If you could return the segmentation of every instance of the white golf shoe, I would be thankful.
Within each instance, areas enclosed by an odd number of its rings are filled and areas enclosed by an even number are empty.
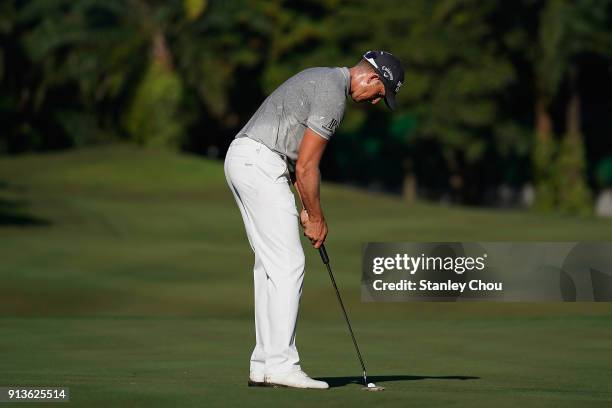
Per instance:
[[[251,371],[249,376],[248,385],[249,387],[264,386],[266,385],[264,381],[264,374],[262,373],[258,373]]]
[[[323,381],[314,380],[301,370],[297,370],[289,373],[277,374],[269,374],[265,376],[265,385],[273,387],[287,387],[298,388],[321,389],[328,389],[329,385]]]

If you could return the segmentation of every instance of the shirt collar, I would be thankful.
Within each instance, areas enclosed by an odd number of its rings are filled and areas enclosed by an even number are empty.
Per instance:
[[[347,98],[350,92],[350,87],[351,83],[350,78],[350,72],[348,68],[347,67],[343,67],[342,66],[341,71],[345,77],[346,82],[345,87],[345,95]]]

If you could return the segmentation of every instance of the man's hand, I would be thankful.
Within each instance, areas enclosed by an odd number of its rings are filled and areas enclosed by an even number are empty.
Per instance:
[[[328,228],[325,220],[321,219],[316,222],[309,219],[307,209],[303,209],[300,214],[300,220],[302,225],[304,229],[304,235],[310,239],[313,246],[318,249],[324,242],[328,232]]]
[[[318,249],[324,242],[328,232],[328,228],[326,222],[324,218],[320,218],[316,220],[307,219],[304,228],[304,235],[309,238],[313,247]]]
[[[303,228],[305,228],[308,221],[308,214],[306,209],[302,209],[300,213],[300,222]],[[299,195],[299,192],[298,193]]]

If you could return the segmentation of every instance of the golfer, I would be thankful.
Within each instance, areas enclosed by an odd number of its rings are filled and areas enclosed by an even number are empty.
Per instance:
[[[256,343],[250,359],[249,386],[276,386],[327,389],[327,382],[314,380],[302,371],[295,340],[298,311],[304,277],[305,259],[300,240],[298,221],[314,247],[319,248],[325,241],[328,229],[320,203],[319,190],[320,176],[319,163],[327,143],[340,124],[345,111],[346,100],[349,95],[354,101],[376,103],[383,99],[390,109],[395,109],[395,97],[405,77],[400,61],[390,53],[379,51],[368,51],[355,67],[317,67],[304,70],[290,78],[269,95],[231,143],[225,159],[224,169],[227,181],[240,210],[250,245],[254,253],[254,287]],[[290,187],[292,182],[303,204],[299,217]]]

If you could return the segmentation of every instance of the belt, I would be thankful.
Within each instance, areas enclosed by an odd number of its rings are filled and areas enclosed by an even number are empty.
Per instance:
[[[236,139],[248,139],[248,140],[256,143],[259,145],[264,147],[266,151],[278,155],[281,159],[287,163],[288,167],[292,167],[294,166],[290,166],[291,162],[288,157],[288,156],[275,150],[271,149],[262,142],[260,140],[254,139],[250,137],[246,134],[242,134],[238,136],[237,135]]]

